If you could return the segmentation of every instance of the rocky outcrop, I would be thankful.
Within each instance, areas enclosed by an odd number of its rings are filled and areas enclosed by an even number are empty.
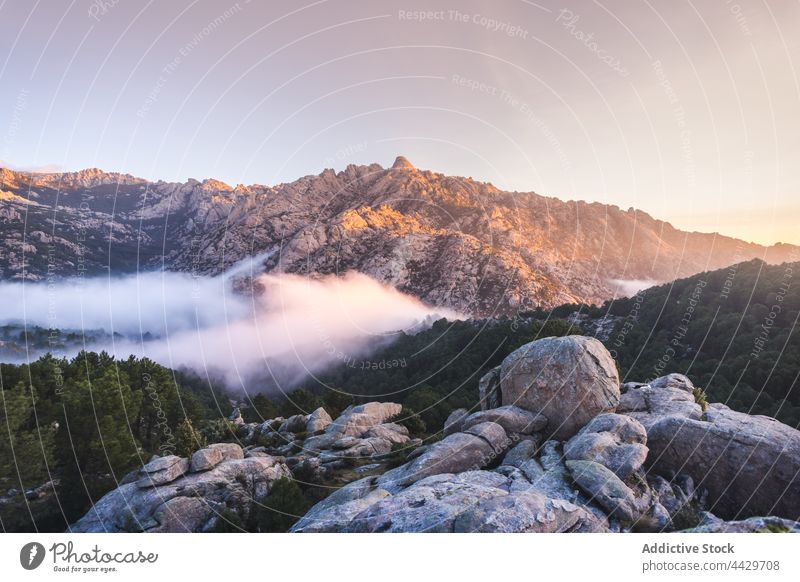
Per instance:
[[[310,437],[302,445],[302,450],[307,453],[317,453],[332,449],[337,452],[329,452],[331,456],[343,458],[367,456],[386,453],[395,445],[408,442],[408,430],[400,425],[384,422],[400,414],[402,406],[398,404],[372,402],[346,409],[336,420],[328,424],[322,434]]]
[[[728,520],[753,515],[774,515],[794,520],[800,520],[800,432],[768,417],[749,415],[733,411],[721,405],[711,404],[701,420],[677,416],[667,416],[652,425],[648,432],[652,470],[662,473],[680,473],[690,475],[697,486],[707,490],[710,510]]]
[[[636,420],[622,415],[612,414],[601,414],[580,430],[578,434],[565,444],[565,458],[571,461],[590,461],[600,463],[609,469],[619,478],[624,480],[637,471],[644,463],[648,454],[647,435],[643,426]]]
[[[512,390],[519,390],[518,405],[509,403],[470,414],[462,408],[449,416],[442,438],[425,444],[410,438],[406,427],[394,421],[403,410],[397,403],[370,403],[350,407],[329,423],[323,411],[238,426],[246,449],[231,443],[213,444],[195,453],[190,461],[176,456],[157,458],[124,479],[121,486],[101,499],[73,528],[77,531],[207,531],[215,527],[222,512],[231,511],[244,520],[276,478],[289,475],[304,486],[340,487],[308,511],[291,529],[297,532],[453,532],[796,531],[800,493],[800,433],[772,419],[733,412],[720,404],[707,406],[687,377],[671,374],[646,384],[626,383],[618,394],[615,374],[593,341],[544,339],[524,346],[502,362],[500,384],[503,403]],[[577,403],[566,400],[570,394],[585,394]]]
[[[305,430],[308,434],[313,435],[326,429],[333,421],[333,420],[324,408],[320,407],[312,412],[309,416],[305,426]]]
[[[394,403],[372,402],[349,407],[334,421],[324,408],[319,408],[308,415],[294,415],[288,418],[279,417],[258,423],[243,424],[239,429],[239,435],[245,447],[245,456],[279,455],[286,458],[286,462],[297,480],[307,486],[325,483],[327,488],[332,483],[340,484],[338,479],[344,475],[360,474],[366,471],[373,473],[383,470],[398,457],[403,458],[421,442],[410,438],[408,428],[391,420],[402,413],[402,405]]]
[[[645,384],[626,384],[619,395],[613,363],[594,343],[574,337],[564,343],[548,339],[523,346],[502,364],[500,382],[503,405],[468,415],[461,409],[448,418],[445,437],[408,456],[406,464],[346,486],[313,508],[292,531],[522,532],[637,531],[794,531],[798,499],[798,473],[796,457],[800,433],[773,420],[736,413],[713,403],[705,412],[695,400],[695,389],[686,377],[673,374]],[[576,402],[555,403],[565,386],[570,393],[587,394]],[[567,428],[567,437],[558,437],[551,423]],[[746,517],[747,521],[725,522],[721,518]],[[508,375],[520,374],[506,391]],[[514,393],[517,404],[507,404],[506,395]]]
[[[800,519],[800,432],[769,417],[749,415],[733,411],[721,404],[710,404],[705,411],[695,400],[695,388],[689,379],[679,374],[670,374],[647,384],[629,385],[622,396],[618,410],[640,421],[646,427],[649,451],[647,462],[652,472],[662,475],[683,475],[691,477],[696,487],[706,492],[709,509],[727,519],[735,519],[755,515],[773,515],[794,520]]]
[[[606,348],[597,339],[581,336],[567,336],[556,338],[545,338],[525,345],[506,357],[501,366],[500,377],[501,398],[503,405],[512,405],[544,415],[548,421],[548,435],[563,441],[572,436],[598,414],[615,411],[620,399],[619,379],[616,365]]]
[[[677,416],[696,420],[700,420],[703,412],[701,406],[695,402],[694,387],[689,379],[679,374],[672,374],[655,380],[649,384],[626,383],[617,411],[636,419],[648,430],[655,423],[668,416]]]
[[[254,501],[268,494],[272,483],[279,478],[292,476],[289,470],[280,458],[271,456],[243,458],[229,452],[235,445],[220,447],[213,446],[205,451],[228,451],[228,458],[223,457],[213,468],[190,473],[172,472],[170,478],[160,476],[158,485],[150,477],[155,474],[164,475],[164,468],[154,471],[154,467],[189,467],[189,459],[167,457],[154,460],[139,471],[148,477],[146,485],[140,485],[145,479],[122,485],[97,501],[87,514],[69,528],[72,532],[201,532],[213,530],[220,519],[224,519],[223,512],[231,512],[245,521],[252,510]]]

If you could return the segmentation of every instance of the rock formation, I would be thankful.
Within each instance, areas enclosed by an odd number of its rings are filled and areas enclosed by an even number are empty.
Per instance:
[[[401,467],[348,484],[308,512],[292,529],[297,532],[326,531],[379,532],[383,531],[440,532],[670,531],[694,528],[698,531],[800,531],[800,479],[796,457],[800,433],[771,419],[738,414],[716,404],[704,413],[694,400],[692,383],[684,376],[670,375],[646,384],[625,384],[621,397],[612,361],[602,346],[576,337],[560,343],[549,338],[521,347],[481,382],[482,386],[497,384],[504,404],[509,393],[517,404],[486,409],[487,391],[481,393],[485,410],[469,415],[456,410],[446,422],[446,436]],[[563,402],[572,413],[565,416],[562,407],[547,406],[565,385],[574,390],[579,385],[600,398],[583,397],[586,408]],[[505,391],[507,373],[513,363],[526,376]],[[568,436],[558,438],[553,426],[569,425]],[[725,518],[747,520],[724,522],[714,512]],[[546,375],[548,382],[540,382],[537,375]]]
[[[248,517],[254,501],[268,494],[272,481],[292,475],[281,458],[266,456],[243,458],[242,448],[232,443],[212,445],[193,454],[192,461],[175,456],[157,458],[123,479],[119,487],[98,500],[89,512],[69,528],[73,532],[201,532],[212,530],[225,512],[231,512],[244,520]]]
[[[526,345],[509,355],[503,362],[500,369],[500,382],[501,400],[502,404],[512,404],[544,415],[550,422],[548,435],[563,440],[570,437],[595,416],[602,412],[614,410],[619,401],[619,378],[615,363],[608,351],[598,339],[582,336],[549,337]]]
[[[798,431],[772,418],[736,412],[721,404],[713,403],[704,411],[694,400],[692,383],[686,377],[674,374],[644,386],[632,387],[623,395],[620,408],[641,420],[646,427],[652,469],[659,474],[679,473],[690,476],[696,485],[708,491],[709,509],[723,518],[734,519],[755,515],[776,515],[796,520],[800,519],[800,441]]]
[[[426,444],[410,438],[405,427],[394,421],[403,415],[399,404],[373,402],[348,408],[334,421],[323,411],[237,426],[244,449],[233,443],[218,443],[196,452],[190,460],[174,456],[157,458],[129,476],[72,527],[76,531],[208,531],[224,509],[246,518],[255,499],[267,493],[273,480],[290,475],[301,484],[338,482],[342,486],[311,508],[291,529],[296,532],[465,532],[800,531],[800,432],[771,419],[734,412],[721,405],[695,403],[695,388],[685,376],[672,374],[645,384],[629,383],[619,387],[613,362],[599,342],[573,336],[557,341],[550,337],[522,346],[487,376],[499,387],[502,404],[475,412],[459,409],[448,417],[441,439]]]

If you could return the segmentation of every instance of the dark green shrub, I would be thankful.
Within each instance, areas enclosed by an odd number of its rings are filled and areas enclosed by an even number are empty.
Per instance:
[[[408,429],[411,438],[423,438],[426,434],[427,426],[420,416],[410,409],[405,407],[400,417],[396,422]]]
[[[353,398],[351,395],[339,390],[330,389],[323,398],[324,403],[323,406],[330,416],[335,419],[349,406],[353,404]]]
[[[187,419],[180,423],[175,432],[175,454],[182,457],[190,458],[194,452],[204,447],[206,443],[205,437],[193,426],[191,421]]]
[[[238,514],[231,510],[225,509],[220,513],[214,526],[211,531],[214,533],[240,533],[246,530],[241,518]]]
[[[323,401],[318,397],[309,391],[304,389],[299,389],[287,394],[285,399],[280,406],[280,412],[282,416],[287,417],[297,414],[309,414],[318,408],[323,405]]]
[[[275,481],[267,495],[258,500],[256,508],[256,523],[258,531],[269,533],[283,533],[288,531],[291,526],[303,516],[309,508],[310,504],[297,483],[293,480],[288,478],[282,478]]]

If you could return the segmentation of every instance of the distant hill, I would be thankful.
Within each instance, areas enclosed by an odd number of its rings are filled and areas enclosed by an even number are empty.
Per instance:
[[[617,360],[625,378],[644,380],[675,372],[685,373],[709,394],[711,400],[721,402],[741,411],[772,416],[792,426],[800,425],[800,288],[800,262],[770,265],[756,259],[727,268],[700,274],[646,290],[635,297],[606,303],[600,310],[592,310],[595,317],[605,312],[619,319],[605,343]]]
[[[275,186],[229,186],[213,179],[180,183],[153,182],[94,169],[62,174],[36,174],[0,169],[0,278],[42,280],[49,275],[62,277],[166,268],[198,274],[217,274],[246,257],[259,256],[265,271],[324,274],[357,270],[432,304],[476,316],[510,315],[539,306],[550,308],[566,303],[599,303],[614,296],[631,281],[664,282],[757,257],[773,264],[800,258],[800,247],[782,244],[766,247],[715,234],[682,231],[641,211],[602,204],[559,200],[537,194],[502,191],[489,184],[418,169],[401,156],[391,168],[352,165],[337,173],[331,170]]]

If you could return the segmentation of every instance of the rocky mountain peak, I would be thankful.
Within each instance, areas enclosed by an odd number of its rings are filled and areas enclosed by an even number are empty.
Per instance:
[[[115,184],[120,185],[128,185],[147,184],[146,180],[131,175],[114,172],[106,172],[98,168],[88,168],[72,172],[38,172],[16,171],[3,167],[0,171],[0,179],[10,187],[42,187],[62,189],[69,188],[91,188],[101,185]]]
[[[768,248],[715,234],[685,233],[642,212],[628,212],[599,203],[567,202],[529,192],[507,192],[469,178],[418,170],[402,155],[387,169],[377,164],[348,166],[338,174],[331,170],[275,186],[232,187],[214,179],[181,183],[151,182],[125,175],[89,170],[76,173],[29,174],[7,170],[0,172],[4,196],[0,231],[27,244],[25,256],[53,256],[55,274],[73,273],[77,252],[73,242],[87,226],[81,221],[81,203],[88,204],[97,221],[90,226],[97,241],[106,240],[108,222],[114,221],[113,263],[116,269],[135,270],[143,264],[182,271],[190,265],[207,274],[219,274],[221,250],[234,261],[279,247],[281,252],[264,269],[276,269],[278,258],[285,272],[307,274],[361,272],[434,305],[477,316],[507,315],[538,306],[545,308],[567,303],[600,303],[616,295],[620,281],[667,281],[761,256],[770,264],[798,259],[800,248],[785,244]],[[47,274],[45,267],[27,266],[21,252],[13,251],[0,258],[4,276],[42,280]],[[59,211],[56,254],[40,241],[19,231],[19,216],[26,211],[29,231],[51,232],[53,209]],[[94,274],[109,265],[109,245],[104,242],[83,258]],[[140,256],[140,263],[126,261],[129,256]]]
[[[15,173],[7,168],[0,168],[0,188],[5,187],[13,187],[17,185],[17,177]]]
[[[406,157],[402,156],[398,156],[395,160],[391,168],[393,170],[414,170],[416,169],[410,161]]]
[[[201,182],[201,188],[206,191],[217,192],[226,191],[232,191],[233,189],[231,186],[219,180],[211,178],[207,178]]]

